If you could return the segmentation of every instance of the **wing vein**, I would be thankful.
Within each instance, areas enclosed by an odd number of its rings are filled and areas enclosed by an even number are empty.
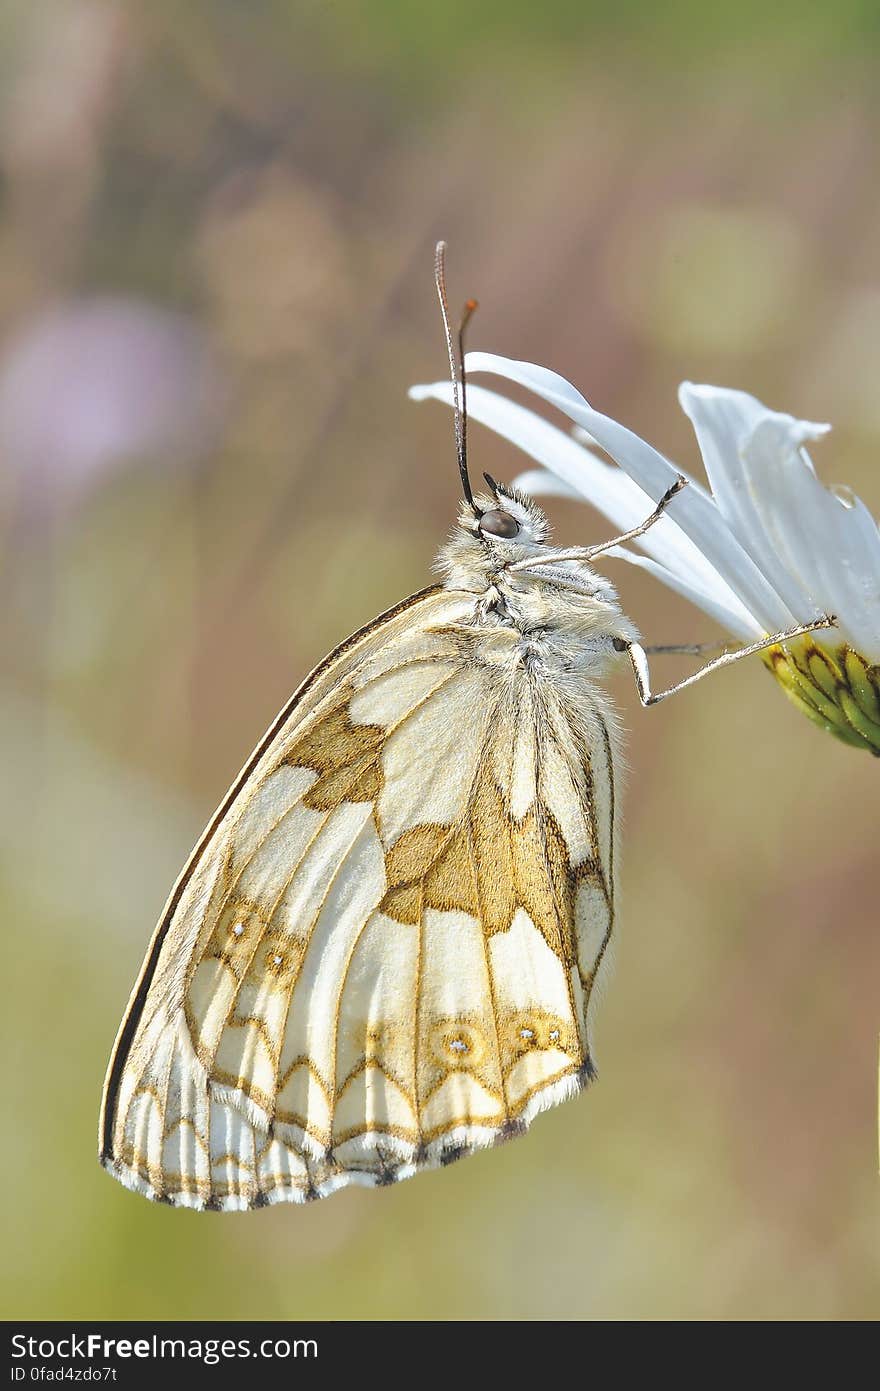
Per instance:
[[[535,718],[535,764],[536,816],[546,873],[557,922],[560,946],[564,953],[567,934],[575,966],[578,958],[573,908],[571,921],[566,923],[558,900],[557,885],[550,860],[547,843],[546,808],[542,794],[541,761],[542,746],[548,736],[542,732],[539,722]],[[580,1036],[577,1007],[572,979],[572,965],[562,962],[569,1005],[576,1038]],[[569,761],[556,740],[557,749],[567,765]],[[551,730],[549,719],[544,722],[546,730]],[[584,1019],[584,1038],[588,1038]]]

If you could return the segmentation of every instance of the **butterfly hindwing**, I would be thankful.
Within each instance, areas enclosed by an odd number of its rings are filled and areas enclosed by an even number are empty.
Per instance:
[[[567,694],[515,658],[518,634],[472,626],[473,595],[437,589],[413,597],[338,648],[297,693],[258,748],[203,837],[169,901],[123,1024],[105,1088],[101,1158],[123,1182],[151,1196],[194,1207],[239,1208],[324,1195],[349,1182],[386,1183],[521,1130],[538,1111],[574,1093],[592,1073],[589,1008],[613,924],[613,779],[611,741],[601,708]]]

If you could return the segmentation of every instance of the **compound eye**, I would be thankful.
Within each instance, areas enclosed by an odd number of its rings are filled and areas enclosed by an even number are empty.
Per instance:
[[[484,533],[506,539],[511,539],[517,536],[520,530],[519,524],[511,514],[501,509],[493,509],[484,513],[480,519],[479,526]]]

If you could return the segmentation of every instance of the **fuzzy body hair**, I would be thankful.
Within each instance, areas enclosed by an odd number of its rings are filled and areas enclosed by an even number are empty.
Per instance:
[[[474,508],[463,502],[453,533],[434,564],[447,589],[471,592],[478,596],[474,619],[479,626],[512,628],[521,635],[519,656],[528,666],[551,673],[566,686],[573,677],[575,685],[590,677],[601,679],[619,664],[620,654],[614,643],[638,641],[639,632],[620,607],[613,584],[595,572],[585,560],[555,560],[548,521],[534,501],[523,493],[499,489],[495,497],[477,496]],[[517,521],[519,532],[512,540],[482,532],[478,515],[500,507]],[[534,568],[511,569],[526,561],[534,561]]]

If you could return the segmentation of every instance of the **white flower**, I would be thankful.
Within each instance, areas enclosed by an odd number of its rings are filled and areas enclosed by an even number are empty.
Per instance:
[[[839,626],[769,650],[762,656],[793,701],[813,720],[848,743],[880,753],[880,532],[867,507],[847,490],[829,491],[819,481],[803,445],[824,435],[830,428],[771,411],[745,392],[684,383],[678,399],[694,426],[712,492],[694,481],[671,501],[667,513],[637,541],[643,556],[620,548],[611,553],[640,565],[691,600],[739,638],[750,641],[833,613]],[[626,427],[594,410],[568,381],[548,369],[476,351],[467,356],[468,376],[489,371],[529,389],[575,422],[575,437],[507,398],[472,384],[468,387],[468,415],[498,432],[542,466],[517,477],[515,484],[532,495],[561,494],[585,498],[624,532],[642,521],[681,470]],[[448,382],[412,388],[412,397],[452,401]],[[587,444],[599,445],[621,468],[603,461]]]

